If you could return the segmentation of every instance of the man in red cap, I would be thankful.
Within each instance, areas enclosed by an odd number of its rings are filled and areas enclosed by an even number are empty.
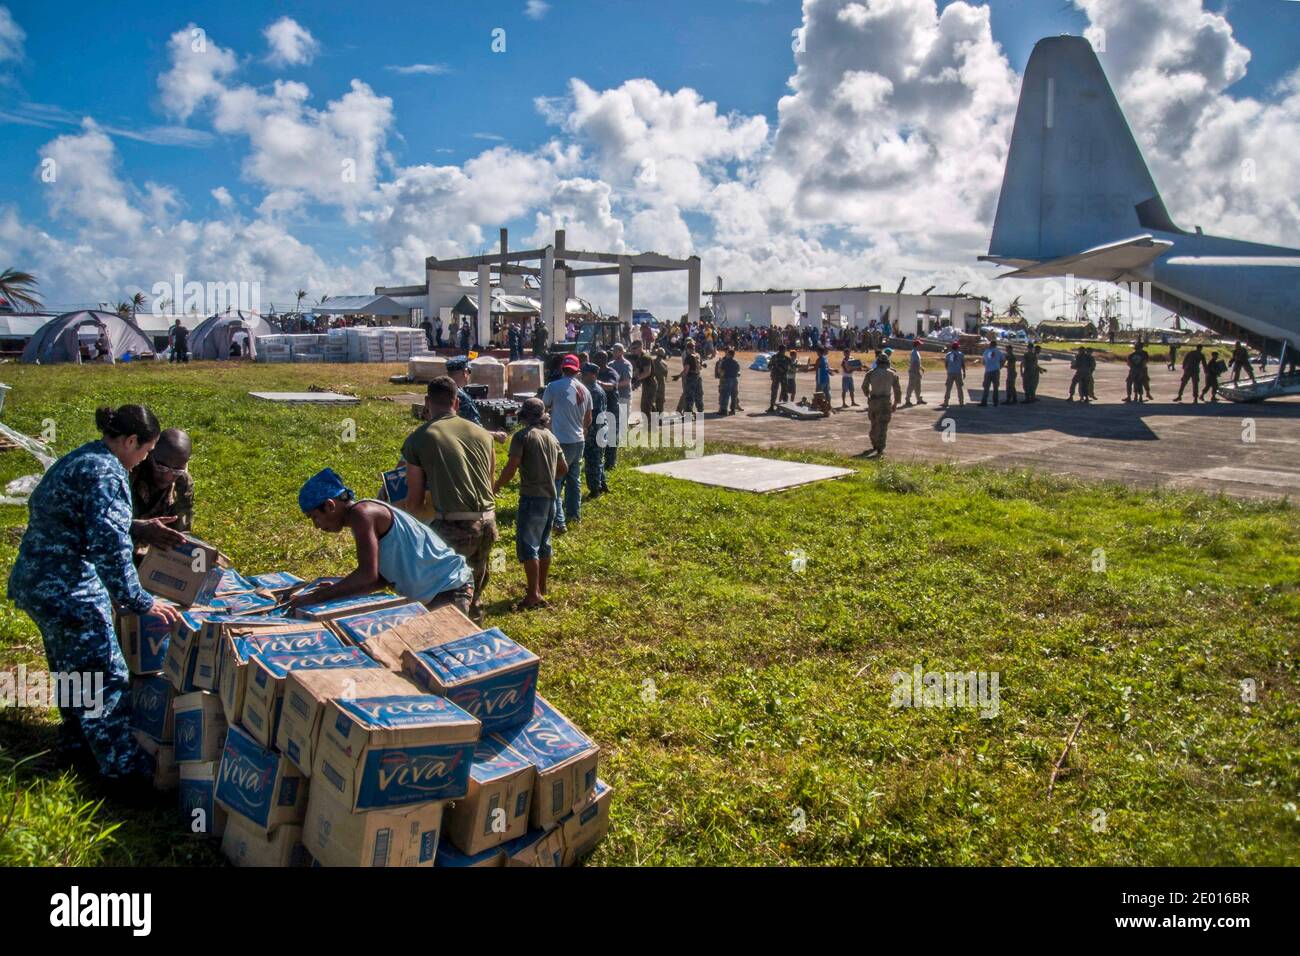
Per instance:
[[[923,344],[922,339],[918,338],[913,341],[913,348],[910,352],[905,407],[910,407],[914,404],[912,400],[913,392],[916,396],[915,404],[922,405],[928,404],[922,397],[921,389],[923,373],[921,348]]]
[[[579,464],[583,457],[587,431],[592,419],[592,397],[577,375],[582,365],[577,355],[570,354],[563,357],[561,364],[561,376],[547,385],[542,395],[544,405],[551,418],[551,430],[560,444],[568,471],[556,481],[557,498],[564,499],[557,503],[553,534],[564,534],[570,521],[577,522],[580,517],[581,493]]]

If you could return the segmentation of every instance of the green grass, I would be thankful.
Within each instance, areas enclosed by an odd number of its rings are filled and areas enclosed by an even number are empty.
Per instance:
[[[587,506],[580,526],[557,542],[551,611],[511,616],[508,603],[522,593],[522,576],[512,559],[513,492],[500,501],[508,571],[494,576],[486,597],[489,621],[543,655],[541,690],[602,746],[602,775],[616,789],[611,834],[592,859],[594,864],[1295,864],[1300,861],[1300,708],[1295,664],[1300,613],[1300,519],[1290,506],[1084,483],[1021,472],[861,463],[816,453],[785,456],[853,467],[847,479],[760,498],[632,472],[628,464],[674,457],[664,451],[626,454],[610,482],[616,492]],[[6,368],[3,379],[14,387],[3,420],[31,434],[55,418],[60,452],[91,438],[94,405],[142,400],[196,438],[197,529],[249,573],[287,568],[305,576],[347,568],[349,542],[317,532],[295,510],[300,480],[329,463],[363,493],[372,493],[413,423],[405,406],[371,399],[401,390],[386,383],[393,366],[207,367]],[[175,826],[175,813],[94,806],[96,786],[44,758],[13,764],[54,744],[52,715],[6,712],[0,720],[0,862],[209,863],[216,855]],[[991,720],[967,709],[893,709],[891,674],[920,664],[927,670],[998,672],[1001,711]],[[302,390],[310,383],[348,387],[368,399],[358,408],[292,409],[246,398],[249,388]],[[0,662],[41,662],[40,639],[27,617],[0,602]],[[0,570],[7,574],[26,515],[20,508],[1,508]],[[13,451],[0,457],[0,481],[32,471],[31,458]],[[1080,715],[1082,729],[1048,799],[1051,771]],[[1257,681],[1258,703],[1242,704],[1239,681]],[[340,442],[344,417],[356,421],[356,443]],[[807,555],[806,571],[791,570],[794,550]],[[1104,549],[1105,571],[1093,571],[1097,548]]]

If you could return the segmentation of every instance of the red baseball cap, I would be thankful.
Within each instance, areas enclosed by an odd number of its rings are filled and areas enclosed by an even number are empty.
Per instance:
[[[569,354],[564,357],[561,364],[562,370],[571,370],[576,372],[580,370],[580,362],[578,356],[574,354]]]

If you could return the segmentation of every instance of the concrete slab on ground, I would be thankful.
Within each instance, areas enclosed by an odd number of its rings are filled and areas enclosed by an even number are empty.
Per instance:
[[[292,404],[317,404],[350,405],[360,404],[360,399],[356,397],[332,392],[249,392],[253,397],[274,402]]]
[[[659,474],[703,484],[759,493],[770,493],[821,481],[842,477],[853,473],[851,469],[730,454],[718,454],[695,458],[689,458],[641,467],[634,470],[651,474]]]

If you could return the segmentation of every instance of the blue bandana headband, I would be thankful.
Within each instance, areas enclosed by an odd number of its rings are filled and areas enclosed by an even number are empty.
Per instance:
[[[352,495],[351,490],[346,487],[337,473],[327,467],[316,474],[303,485],[298,494],[298,501],[300,508],[304,514],[321,507],[326,501]]]

